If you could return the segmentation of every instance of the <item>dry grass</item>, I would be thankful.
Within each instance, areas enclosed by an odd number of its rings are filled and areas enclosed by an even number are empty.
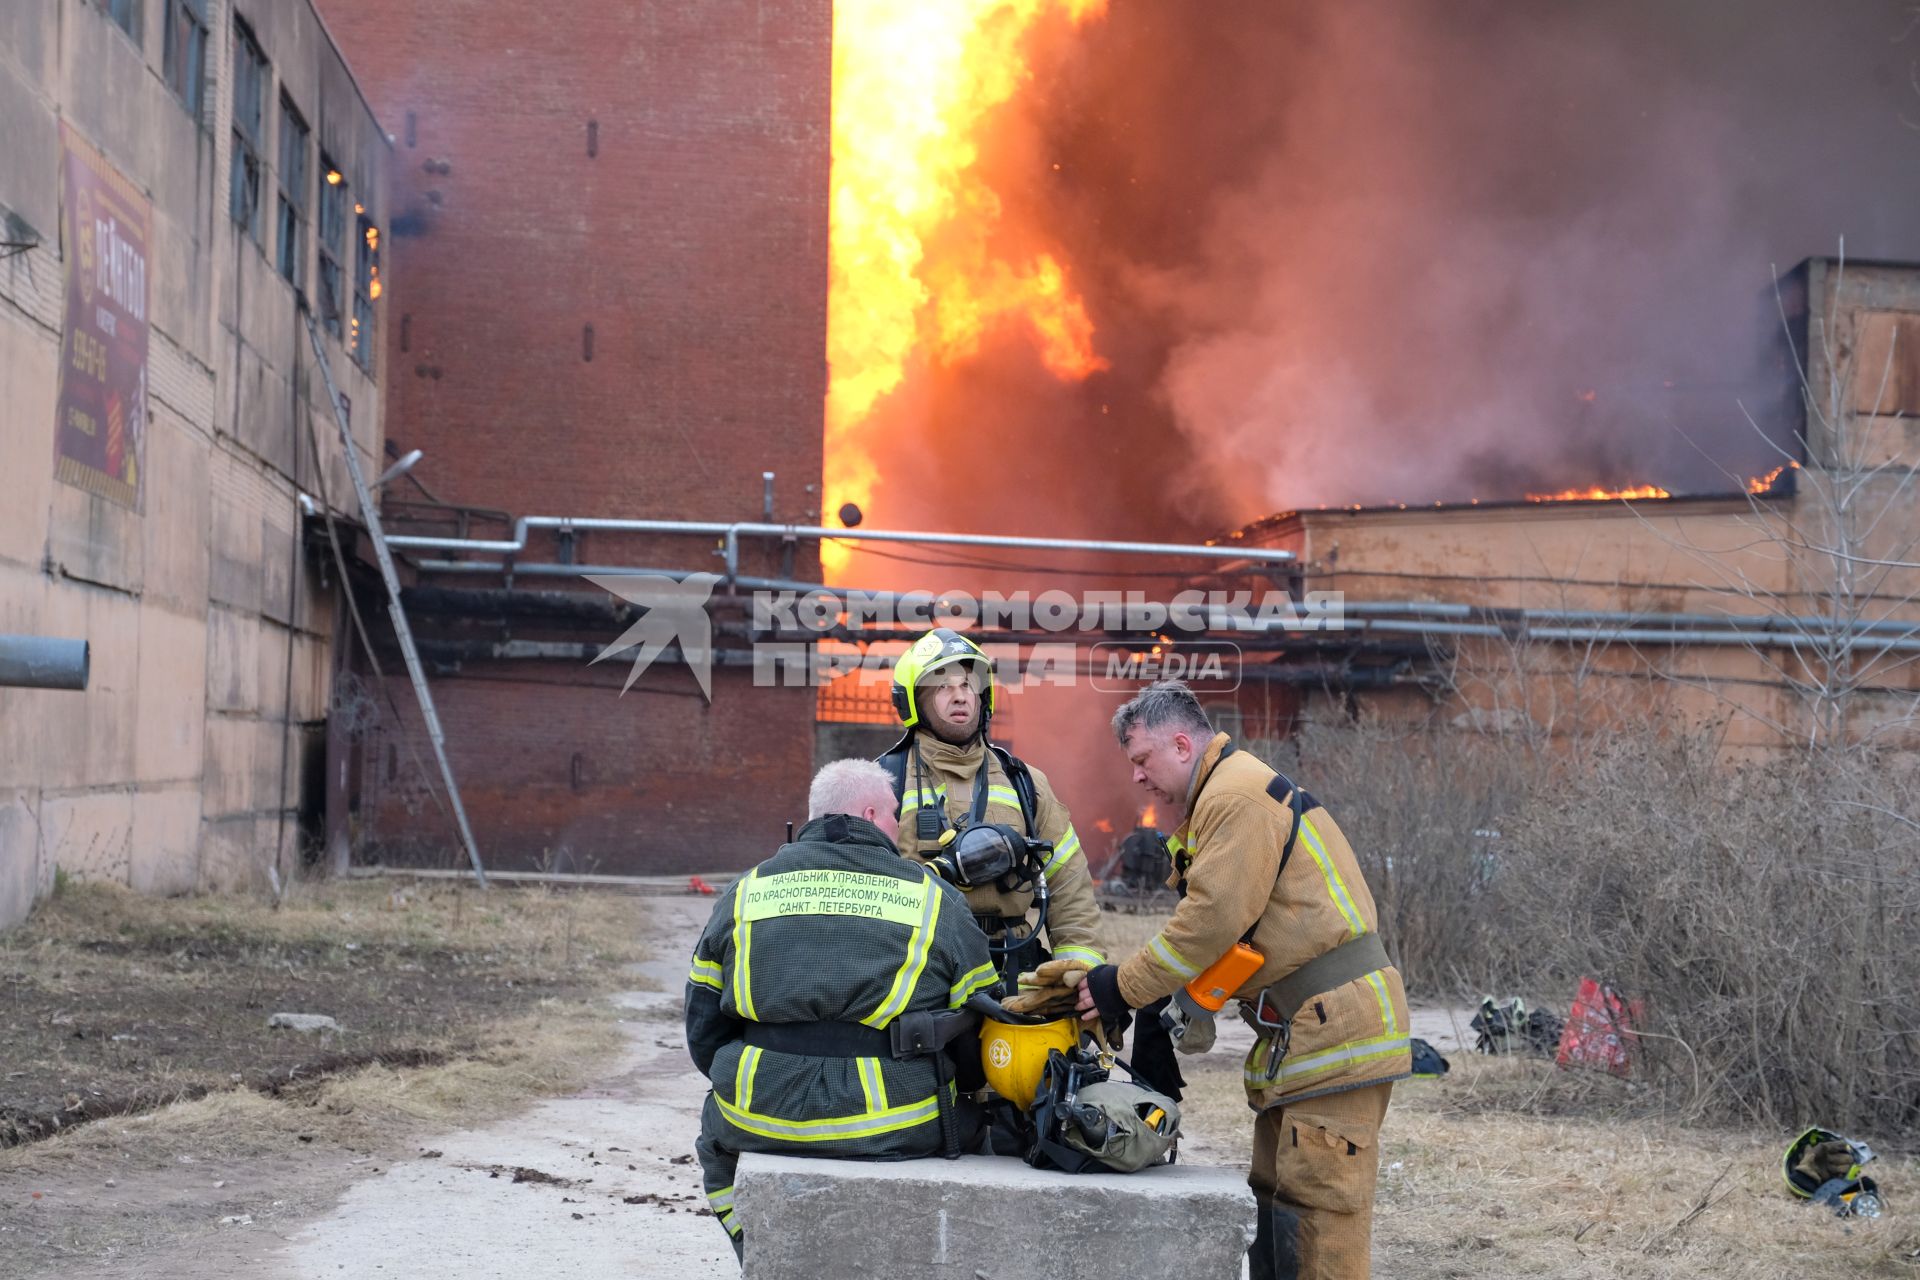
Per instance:
[[[476,951],[531,969],[641,959],[634,902],[612,895],[537,889],[480,891],[467,883],[366,880],[295,882],[279,905],[248,895],[216,895],[168,898],[134,894],[112,884],[82,883],[69,886],[38,909],[25,927],[0,935],[0,965],[41,948],[111,937],[155,948],[196,944],[213,947],[332,949],[376,947]]]
[[[1376,1273],[1414,1280],[1443,1277],[1733,1277],[1826,1274],[1911,1277],[1920,1274],[1920,1214],[1911,1209],[1920,1183],[1920,1159],[1890,1152],[1878,1133],[1861,1133],[1883,1152],[1871,1169],[1889,1201],[1889,1213],[1877,1221],[1841,1220],[1792,1199],[1781,1181],[1779,1158],[1797,1129],[1752,1124],[1704,1128],[1675,1122],[1670,1092],[1598,1073],[1560,1070],[1543,1058],[1485,1058],[1456,1052],[1448,1078],[1399,1083],[1383,1139],[1375,1249]],[[1180,1059],[1189,1086],[1182,1105],[1185,1159],[1246,1168],[1253,1124],[1240,1081],[1240,1054],[1225,1044],[1210,1055]],[[1106,914],[1102,939],[1116,960],[1129,954],[1160,928],[1165,916]]]
[[[463,1053],[440,1065],[398,1070],[378,1066],[318,1080],[275,1096],[237,1088],[137,1115],[84,1125],[45,1141],[0,1151],[0,1181],[14,1175],[56,1176],[77,1167],[162,1167],[179,1163],[216,1163],[284,1153],[296,1144],[366,1153],[390,1145],[396,1137],[481,1121],[505,1113],[531,1097],[562,1094],[590,1080],[623,1041],[613,1009],[604,1005],[553,1000],[548,1007],[494,1025]]]
[[[1782,1183],[1778,1160],[1792,1134],[1691,1129],[1609,1115],[1550,1115],[1526,1111],[1574,1078],[1543,1061],[1456,1055],[1448,1078],[1397,1084],[1383,1139],[1375,1240],[1376,1273],[1408,1280],[1445,1277],[1734,1277],[1802,1275],[1913,1276],[1920,1267],[1920,1216],[1909,1207],[1920,1180],[1920,1159],[1885,1156],[1871,1168],[1892,1202],[1888,1215],[1876,1221],[1841,1220],[1792,1200]],[[1183,1112],[1187,1158],[1246,1166],[1252,1126],[1233,1053],[1183,1060],[1190,1086]]]
[[[0,937],[0,1002],[15,1030],[0,1087],[0,1106],[74,1117],[118,1100],[214,1094],[139,1120],[148,1129],[183,1125],[190,1138],[202,1115],[242,1148],[253,1138],[235,1116],[285,1110],[283,1128],[336,1130],[341,1144],[366,1140],[357,1129],[452,1122],[576,1082],[593,1058],[618,1043],[603,994],[639,984],[629,965],[645,957],[636,900],[604,895],[352,882],[301,887],[280,906],[234,897],[150,899],[105,886],[71,887],[44,906],[24,928]],[[315,1038],[266,1030],[266,1014],[281,1009],[331,1013],[347,1030]],[[307,1083],[303,1077],[329,1059],[366,1060],[382,1055],[438,1065],[396,1070],[381,1066]],[[37,1144],[0,1154],[0,1172],[47,1157]],[[109,1137],[134,1123],[109,1113],[98,1124]],[[84,1124],[60,1140],[89,1145]],[[253,1094],[271,1086],[278,1102]]]
[[[1109,959],[1117,964],[1145,945],[1166,922],[1168,914],[1154,912],[1124,912],[1104,911],[1100,917],[1098,937]]]
[[[599,1077],[629,1038],[606,992],[650,985],[628,967],[645,956],[646,909],[637,899],[605,895],[354,882],[301,887],[283,907],[235,898],[149,899],[94,885],[67,889],[0,945],[0,1022],[30,1030],[8,1044],[0,1101],[36,1074],[66,1072],[60,1087],[100,1077],[155,1085],[212,1084],[211,1094],[136,1114],[111,1115],[0,1153],[0,1273],[45,1276],[127,1273],[133,1262],[176,1247],[225,1256],[220,1216],[247,1213],[264,1222],[295,1222],[355,1179],[418,1150],[428,1135],[487,1122],[542,1096],[565,1094]],[[309,1054],[403,1046],[429,1056],[434,1065],[399,1070],[377,1065],[292,1081],[270,1094],[230,1080],[235,1072],[259,1079],[262,1053]],[[350,1032],[321,1042],[264,1032],[265,1011],[290,990],[339,1013]],[[96,1034],[138,1011],[140,1039],[124,1047]],[[85,1055],[138,1049],[139,1062]],[[49,1031],[48,1010],[73,1018]],[[234,1005],[231,1017],[209,1009],[215,1003]]]

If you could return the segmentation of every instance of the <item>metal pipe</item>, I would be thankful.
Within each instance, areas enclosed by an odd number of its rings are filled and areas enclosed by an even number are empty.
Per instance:
[[[1792,625],[1827,626],[1833,621],[1810,616],[1647,614],[1620,612],[1517,609],[1436,602],[1354,602],[1336,610],[1296,605],[1297,619],[1342,621],[1339,631],[1578,641],[1608,641],[1689,644],[1753,644],[1794,648],[1819,646],[1824,638],[1770,627]],[[1879,621],[1859,624],[1849,634],[1854,649],[1885,645],[1888,652],[1920,652],[1920,622]],[[750,590],[787,590],[840,596],[859,595],[884,603],[931,597],[930,593],[869,591],[778,579],[735,577],[732,585]],[[536,576],[613,575],[643,573],[682,579],[698,571],[636,568],[627,566],[538,564],[513,565],[512,573]],[[1236,621],[1226,610],[1206,609],[1207,632],[1260,636],[1299,628],[1285,619]],[[423,560],[418,565],[423,572],[504,573],[509,567],[501,561]],[[1649,621],[1689,618],[1724,624],[1726,629],[1661,630],[1644,626]],[[1454,621],[1426,622],[1400,617],[1379,617],[1380,613],[1428,613],[1447,619],[1498,616],[1502,623]],[[1619,630],[1596,626],[1536,626],[1535,619],[1553,622],[1565,619],[1620,624]]]
[[[981,535],[858,529],[832,529],[820,526],[786,526],[771,524],[742,524],[734,526],[738,533],[756,536],[791,536],[866,541],[1052,551],[1070,551],[1103,554],[1180,557],[1270,563],[1293,563],[1297,558],[1293,552],[1271,548],[1230,547],[1206,545],[1024,537],[1008,535]]]
[[[1847,624],[1841,619],[1811,615],[1734,614],[1545,609],[1529,607],[1507,607],[1419,601],[1360,601],[1344,603],[1339,610],[1302,609],[1303,614],[1357,617],[1406,615],[1466,619],[1491,616],[1529,621],[1536,619],[1572,624],[1628,621],[1635,625],[1665,625],[1691,627],[1738,627],[1768,629],[1820,629],[1843,626],[1862,633],[1920,634],[1920,621],[1876,620]]]
[[[90,643],[84,640],[13,635],[0,635],[0,686],[81,691],[87,687],[90,670]]]
[[[1686,645],[1744,645],[1787,648],[1820,647],[1827,639],[1780,632],[1732,630],[1666,630],[1625,627],[1618,629],[1591,627],[1533,627],[1505,628],[1484,624],[1443,622],[1431,623],[1403,620],[1362,620],[1347,631],[1366,632],[1378,631],[1432,635],[1525,639],[1565,642],[1584,641]],[[1850,650],[1875,648],[1888,652],[1920,652],[1920,640],[1854,633],[1833,638],[1832,643]]]
[[[516,554],[524,550],[531,529],[699,535],[723,538],[731,527],[728,523],[534,516],[521,518],[514,524],[515,534],[511,540],[462,539],[419,535],[392,535],[387,540],[389,545],[405,549],[429,549]]]
[[[730,571],[737,570],[737,546],[740,536],[755,537],[825,539],[1122,555],[1162,556],[1265,563],[1293,563],[1296,554],[1279,549],[1180,544],[942,533],[936,532],[831,528],[819,526],[748,522],[729,523],[575,517],[529,516],[518,519],[512,540],[481,540],[398,534],[388,538],[389,544],[400,548],[516,554],[524,550],[531,529],[694,535],[724,538]]]

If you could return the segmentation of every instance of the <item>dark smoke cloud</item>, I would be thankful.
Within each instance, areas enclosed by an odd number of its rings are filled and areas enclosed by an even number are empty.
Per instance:
[[[967,413],[928,422],[937,440],[970,418],[1041,474],[1083,474],[1090,458],[1100,464],[1062,518],[1089,530],[1135,529],[1176,467],[1178,513],[1153,516],[1163,533],[1220,528],[1284,507],[1343,503],[1515,497],[1529,489],[1649,480],[1682,491],[1721,491],[1774,461],[1745,419],[1740,402],[1778,434],[1788,375],[1776,358],[1771,273],[1847,241],[1850,256],[1920,259],[1920,102],[1910,75],[1920,45],[1909,4],[1764,0],[1563,4],[1426,0],[1365,4],[1116,0],[1106,18],[1065,39],[1049,31],[1035,80],[983,157],[981,177],[1007,200],[1009,226],[1065,253],[1113,370],[1062,390],[1010,349],[992,366],[945,373],[931,399],[965,402]]]

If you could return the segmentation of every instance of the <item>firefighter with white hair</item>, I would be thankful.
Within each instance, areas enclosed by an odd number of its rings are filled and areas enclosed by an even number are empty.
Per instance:
[[[996,981],[985,940],[959,891],[895,847],[896,809],[890,777],[870,760],[841,760],[821,768],[809,790],[809,820],[789,843],[735,881],[719,899],[694,951],[686,988],[685,1037],[695,1065],[711,1081],[696,1149],[710,1206],[743,1257],[743,1236],[732,1202],[738,1154],[746,1151],[872,1159],[959,1154],[965,1120],[956,1114],[950,1043],[978,1048],[966,1035],[978,1021],[961,1007]]]

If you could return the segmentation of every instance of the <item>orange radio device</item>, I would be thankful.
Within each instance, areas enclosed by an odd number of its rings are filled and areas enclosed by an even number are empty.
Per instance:
[[[1234,993],[1264,965],[1265,957],[1245,941],[1237,941],[1224,955],[1200,975],[1187,984],[1185,990],[1195,1003],[1216,1013]]]
[[[1250,944],[1260,917],[1256,917],[1255,922],[1229,950],[1197,977],[1186,984],[1185,991],[1194,1002],[1208,1010],[1217,1012],[1234,993],[1265,964],[1265,956]],[[1276,880],[1283,874],[1303,822],[1305,809],[1309,806],[1304,792],[1284,776],[1277,774],[1273,783],[1286,785],[1293,817],[1287,840],[1282,849]]]

